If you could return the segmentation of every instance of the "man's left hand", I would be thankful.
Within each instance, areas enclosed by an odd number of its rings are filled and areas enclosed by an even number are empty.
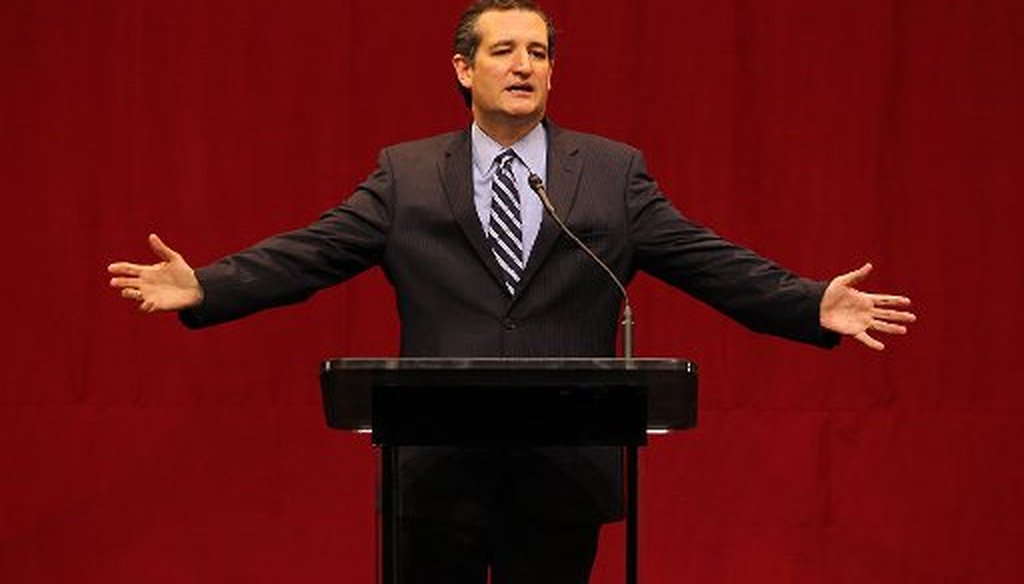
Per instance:
[[[908,333],[905,325],[916,321],[916,315],[903,309],[911,305],[911,300],[903,296],[869,293],[858,290],[855,286],[866,278],[872,269],[872,264],[868,263],[857,270],[835,277],[829,284],[822,298],[820,306],[820,323],[824,328],[842,334],[851,336],[872,349],[884,351],[885,345],[873,337],[872,333],[901,334]]]

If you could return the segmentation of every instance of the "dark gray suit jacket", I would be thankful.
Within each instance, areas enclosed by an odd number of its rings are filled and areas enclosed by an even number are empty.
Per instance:
[[[508,297],[474,206],[470,133],[466,130],[394,146],[381,151],[378,168],[348,200],[308,227],[267,239],[255,246],[196,271],[205,293],[203,305],[180,315],[187,326],[200,327],[227,321],[270,307],[301,301],[323,288],[340,283],[370,267],[380,265],[395,289],[401,325],[402,356],[479,357],[614,356],[620,296],[603,272],[566,238],[548,216],[544,218],[518,294]],[[752,329],[819,346],[834,346],[838,337],[819,328],[818,309],[825,284],[804,279],[684,218],[659,191],[637,149],[596,136],[568,131],[548,123],[548,190],[557,210],[575,232],[627,283],[639,269],[691,294]],[[523,509],[566,520],[608,520],[620,516],[618,453],[607,449],[546,449],[503,453],[502,483],[515,486],[502,496],[520,500]],[[403,461],[413,482],[432,474],[442,478],[442,486],[424,491],[444,492],[461,487],[455,471],[442,463],[459,459],[455,451],[411,450]],[[473,452],[476,463],[491,468],[492,454]],[[409,494],[404,508],[414,515],[420,507],[414,494]]]

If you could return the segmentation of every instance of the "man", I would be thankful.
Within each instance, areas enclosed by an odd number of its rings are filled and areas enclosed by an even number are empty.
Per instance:
[[[873,349],[885,348],[874,333],[903,334],[913,318],[907,297],[862,293],[853,287],[870,273],[870,264],[825,283],[803,279],[685,219],[660,193],[637,150],[599,137],[562,130],[544,118],[553,68],[554,30],[546,15],[529,0],[482,0],[464,12],[456,32],[454,70],[474,119],[469,129],[387,148],[380,154],[379,167],[350,198],[309,227],[280,235],[196,271],[154,234],[149,243],[162,262],[150,265],[121,262],[110,265],[111,283],[145,312],[178,311],[185,325],[196,327],[222,323],[268,307],[297,302],[379,264],[395,289],[401,321],[402,356],[556,357],[613,355],[621,297],[599,269],[562,235],[526,182],[532,173],[544,180],[557,212],[624,282],[641,269],[689,293],[753,329],[820,346],[836,345],[840,334],[850,335]],[[620,517],[618,452],[601,448],[487,449],[406,448],[401,454],[401,577],[404,582],[485,582],[489,570],[494,583],[587,581],[596,550],[599,525]]]

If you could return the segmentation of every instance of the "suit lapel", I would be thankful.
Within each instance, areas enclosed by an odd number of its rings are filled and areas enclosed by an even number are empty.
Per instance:
[[[472,149],[469,129],[456,135],[447,148],[440,170],[443,186],[455,219],[460,226],[473,249],[501,289],[505,289],[503,275],[487,242],[474,202],[474,190],[472,168]]]
[[[547,192],[558,215],[562,220],[566,221],[576,198],[582,167],[578,147],[572,139],[553,124],[546,121],[548,144],[547,178],[546,185]],[[543,217],[538,235],[530,255],[520,287],[520,292],[526,288],[552,249],[555,243],[562,235],[560,228],[546,211]]]

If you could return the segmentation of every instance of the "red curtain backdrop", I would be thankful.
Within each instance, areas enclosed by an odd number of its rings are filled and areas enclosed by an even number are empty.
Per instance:
[[[827,352],[755,335],[657,282],[642,278],[633,283],[641,355],[691,357],[701,366],[700,427],[652,442],[642,461],[642,579],[649,583],[1014,583],[1024,581],[1024,368],[1019,348],[1024,280],[1021,228],[1024,118],[1024,5],[1017,0],[724,0],[551,2],[546,3],[561,30],[550,116],[563,126],[607,135],[643,148],[665,192],[690,216],[808,276],[826,278],[871,260],[878,266],[869,288],[911,294],[921,319],[911,334],[880,355],[849,343]],[[344,198],[373,168],[376,150],[388,144],[464,126],[469,118],[454,89],[450,36],[463,1],[383,3],[365,0],[5,0],[0,6],[0,156],[3,340],[0,374],[0,581],[7,583],[176,582],[370,582],[374,569],[374,454],[367,439],[326,430],[319,404],[316,367],[323,357],[395,355],[397,344],[393,298],[379,271],[320,294],[310,302],[206,331],[187,332],[169,315],[143,317],[107,287],[106,264],[117,259],[147,259],[146,233],[156,231],[197,265],[315,217]],[[594,582],[611,584],[620,577],[622,527],[606,530]]]

